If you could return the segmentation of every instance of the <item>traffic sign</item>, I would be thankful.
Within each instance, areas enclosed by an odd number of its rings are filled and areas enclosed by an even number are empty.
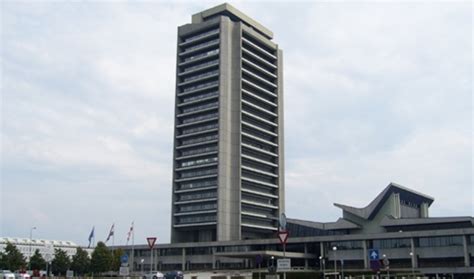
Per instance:
[[[278,231],[278,237],[280,241],[281,244],[286,244],[287,240],[288,240],[289,232],[284,230],[285,231]]]
[[[129,276],[129,267],[120,267],[119,271],[119,275],[122,276]]]
[[[127,254],[125,254],[120,257],[121,261],[121,263],[127,263],[129,258]]]
[[[378,261],[379,259],[379,250],[377,249],[370,249],[368,253],[369,255],[369,259],[372,261]]]
[[[277,270],[278,272],[291,271],[291,259],[289,258],[284,258],[282,259],[278,259],[277,262]]]
[[[263,258],[262,255],[257,255],[256,258],[256,264],[259,265],[263,262]]]
[[[153,249],[155,243],[157,239],[156,237],[148,237],[147,240],[148,244],[151,250],[152,249]]]

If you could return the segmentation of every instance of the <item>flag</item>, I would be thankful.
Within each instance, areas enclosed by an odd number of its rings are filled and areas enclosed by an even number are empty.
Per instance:
[[[91,242],[91,241],[94,237],[94,232],[95,226],[93,226],[93,227],[88,238],[89,243],[88,248],[90,248]]]
[[[107,243],[108,240],[109,242],[110,236],[111,238],[114,234],[114,224],[113,224],[110,229],[108,236],[105,242]]]
[[[130,229],[127,235],[127,244],[128,242],[129,241],[131,236],[133,232],[134,222],[132,222]]]

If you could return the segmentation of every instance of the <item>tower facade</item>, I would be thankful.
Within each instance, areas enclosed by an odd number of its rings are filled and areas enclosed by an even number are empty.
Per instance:
[[[284,211],[283,86],[282,52],[272,40],[273,33],[229,4],[223,4],[192,16],[192,23],[178,27],[175,123],[171,229],[171,242],[222,241],[273,237],[278,227],[278,216]]]

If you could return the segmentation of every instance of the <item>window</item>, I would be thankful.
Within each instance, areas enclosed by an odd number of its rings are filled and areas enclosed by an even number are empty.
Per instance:
[[[431,237],[419,238],[419,247],[433,247],[452,246],[461,246],[463,245],[463,241],[462,236],[446,236],[442,237]]]

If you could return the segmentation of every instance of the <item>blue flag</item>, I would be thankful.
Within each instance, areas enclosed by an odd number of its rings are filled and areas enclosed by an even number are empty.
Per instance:
[[[92,238],[94,238],[94,232],[95,226],[94,226],[91,231],[88,239],[89,241],[88,249],[89,248],[90,248]]]

